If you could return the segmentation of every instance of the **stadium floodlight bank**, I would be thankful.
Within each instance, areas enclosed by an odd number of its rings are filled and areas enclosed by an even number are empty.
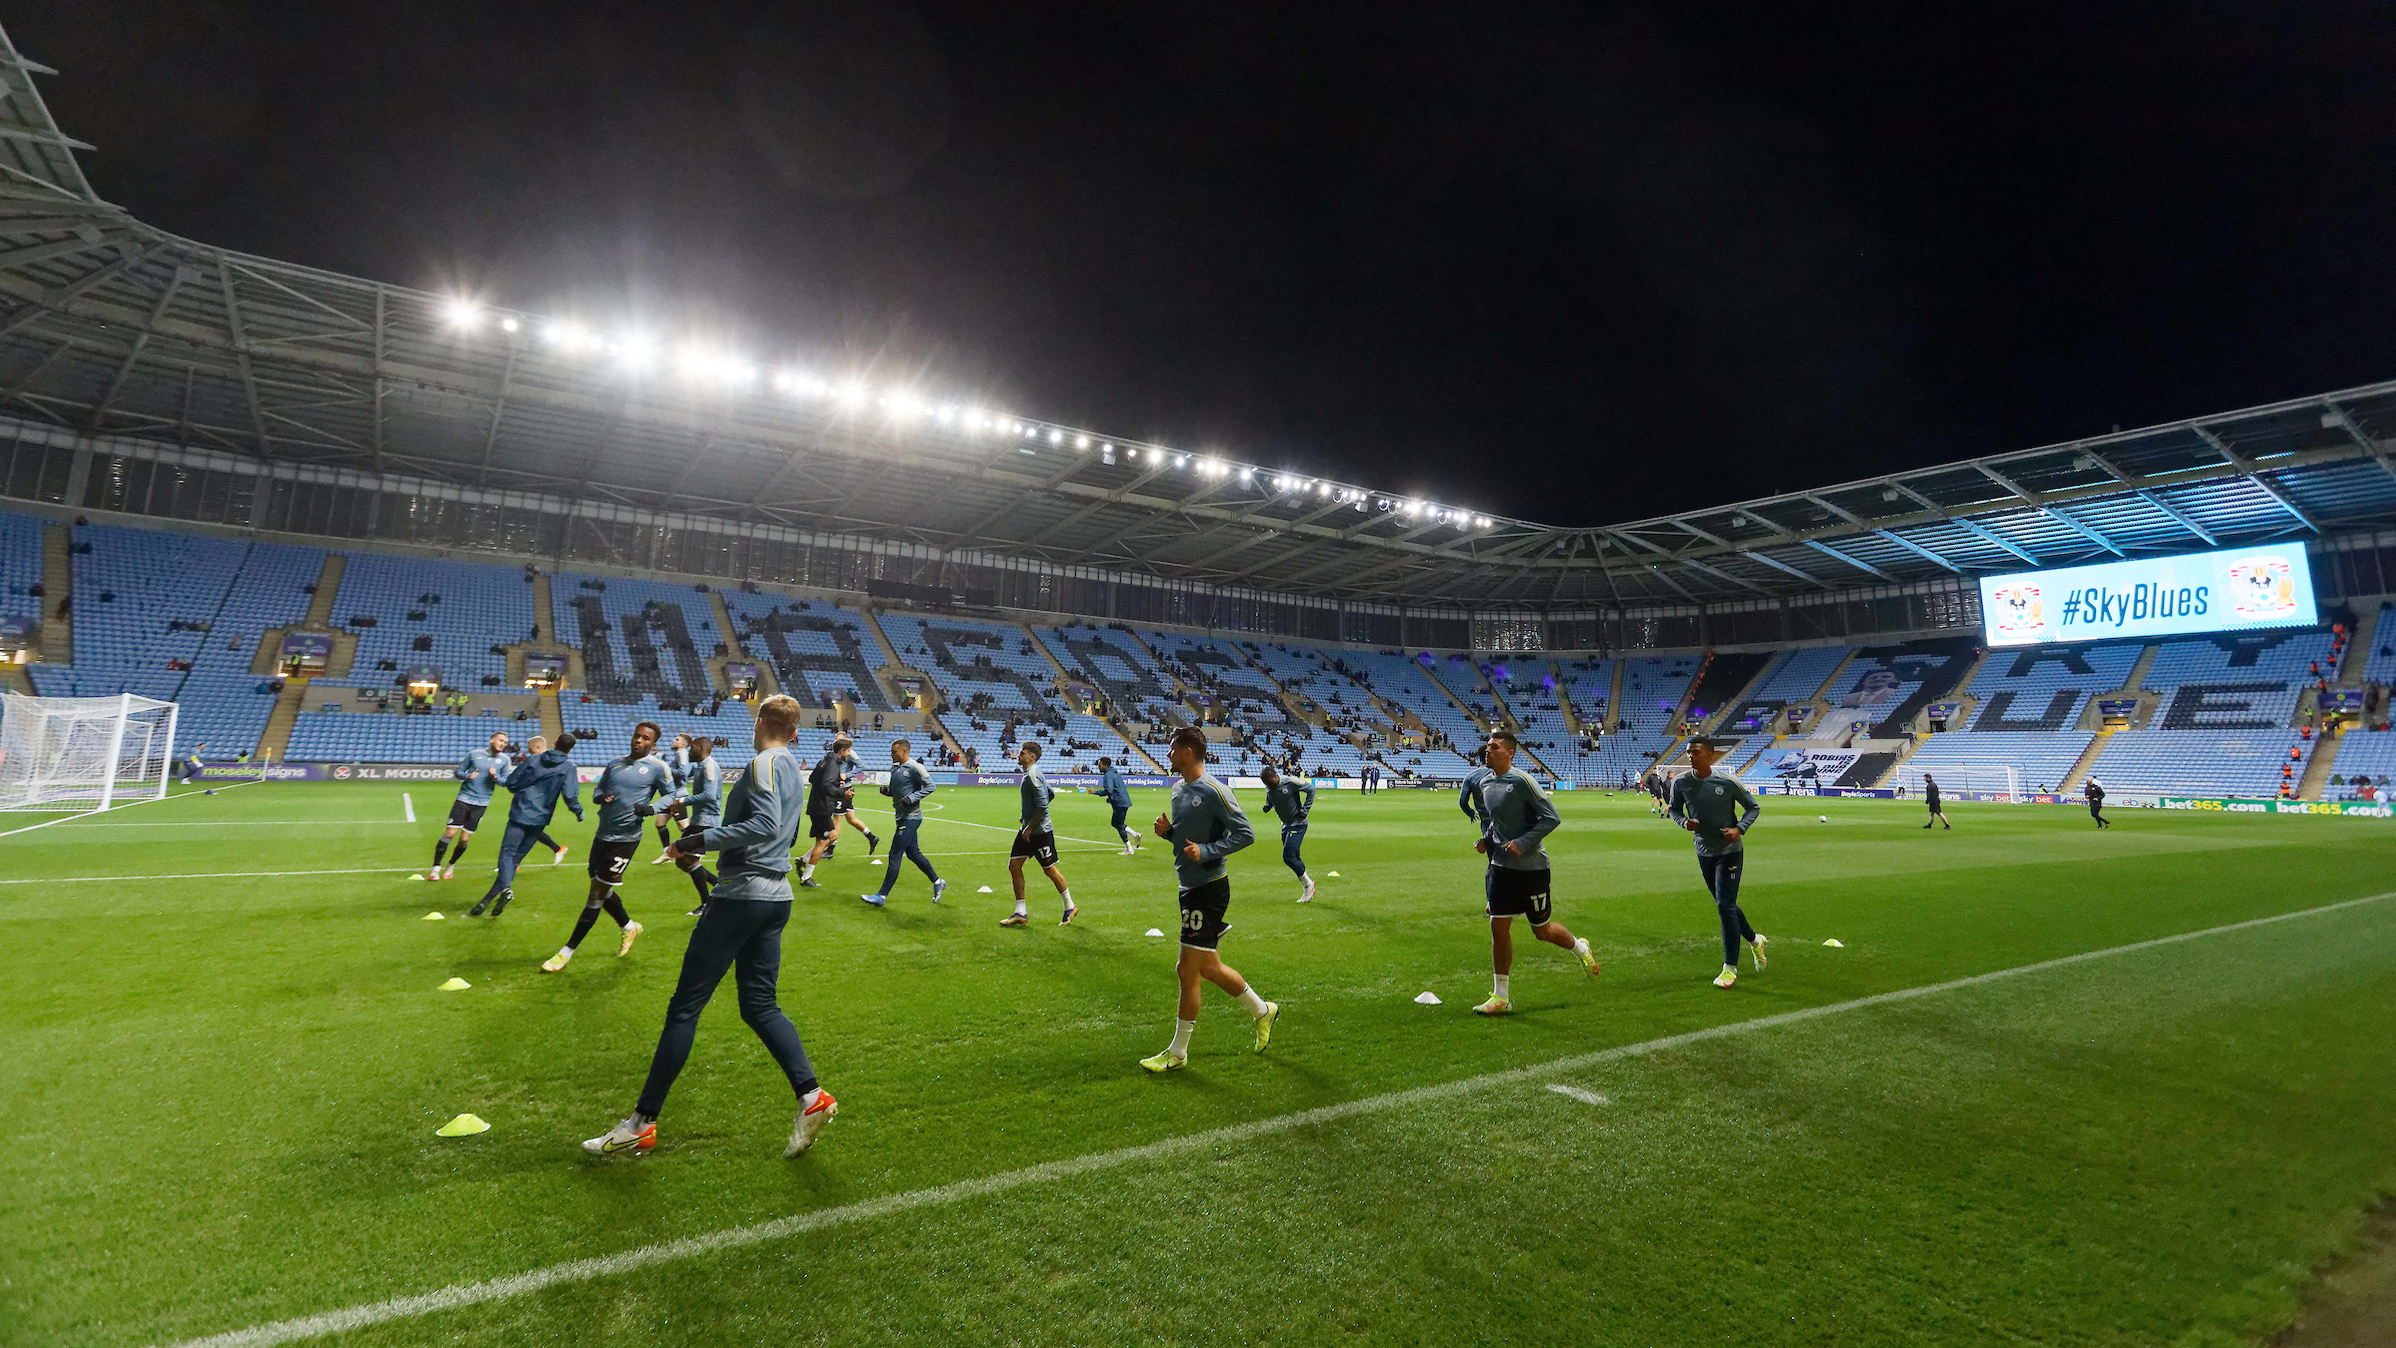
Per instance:
[[[176,704],[128,694],[109,697],[45,697],[10,695],[0,698],[0,811],[55,811],[102,810],[166,795],[178,712]]]
[[[1934,766],[1927,771],[1909,765],[1900,768],[1888,785],[1901,789],[1908,800],[1925,796],[1924,775],[1936,777],[1943,797],[1976,800],[1993,797],[2001,801],[2026,804],[2030,798],[2023,790],[2019,768],[2009,765]]]

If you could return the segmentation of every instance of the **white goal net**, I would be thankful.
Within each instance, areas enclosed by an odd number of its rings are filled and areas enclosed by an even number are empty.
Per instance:
[[[1909,763],[1899,769],[1888,785],[1899,788],[1906,799],[1921,799],[1925,794],[1924,776],[1936,779],[1943,797],[1958,798],[1987,795],[2018,803],[2026,799],[2019,769],[2010,765],[1962,765],[1918,767]]]
[[[0,697],[0,811],[48,810],[53,811],[100,810],[166,794],[177,715],[176,704],[123,693],[114,697]]]

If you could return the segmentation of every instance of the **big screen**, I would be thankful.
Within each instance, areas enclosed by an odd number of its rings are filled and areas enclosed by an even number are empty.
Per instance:
[[[2002,646],[2311,625],[2318,621],[2306,553],[2301,544],[2236,549],[2159,559],[2125,561],[1983,578],[1979,582],[1987,643]]]

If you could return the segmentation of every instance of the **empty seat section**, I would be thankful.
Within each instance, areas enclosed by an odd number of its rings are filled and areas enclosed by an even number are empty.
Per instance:
[[[2123,687],[2146,643],[2138,642],[1998,649],[1990,652],[1968,691],[1978,701],[1967,728],[1975,733],[2063,732],[2074,728],[2094,697]]]
[[[936,683],[944,702],[941,718],[961,748],[972,749],[982,770],[1006,771],[1022,738],[1040,739],[1048,756],[1057,758],[1067,730],[1067,720],[1055,695],[1056,667],[1034,648],[1023,629],[1007,625],[904,613],[883,613],[876,620],[903,658],[925,671]]]
[[[1785,653],[1743,702],[1734,707],[1720,723],[1726,732],[1748,732],[1761,730],[1790,705],[1814,699],[1853,648],[1842,646],[1806,648]]]
[[[358,646],[350,677],[384,687],[397,687],[410,666],[438,667],[445,685],[468,690],[504,683],[507,659],[490,648],[527,642],[535,623],[532,583],[522,568],[359,552],[347,554],[332,621],[357,635]],[[571,628],[543,631],[544,639],[561,632],[570,644]]]
[[[551,577],[552,620],[561,640],[582,650],[588,691],[601,701],[628,706],[666,701],[688,706],[714,695],[706,664],[720,643],[729,652],[732,635],[720,632],[708,594],[691,586],[643,580],[562,573]]]
[[[47,522],[35,517],[0,510],[0,619],[17,618],[31,620],[40,617],[43,600],[32,591],[43,580],[43,542]]]
[[[784,692],[810,708],[828,708],[835,698],[843,698],[872,713],[895,709],[878,676],[887,663],[862,614],[826,601],[726,590],[721,595],[739,630],[739,648],[749,657],[774,670]]]

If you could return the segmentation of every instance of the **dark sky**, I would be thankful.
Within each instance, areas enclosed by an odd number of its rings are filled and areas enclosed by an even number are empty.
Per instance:
[[[467,286],[502,304],[726,341],[756,359],[906,378],[1038,416],[1561,524],[1612,522],[2396,376],[2396,17],[2384,6],[1910,6],[1652,6],[963,3],[324,3],[80,0],[4,13],[18,47],[62,71],[45,89],[100,191],[152,223],[204,241],[415,286]]]

